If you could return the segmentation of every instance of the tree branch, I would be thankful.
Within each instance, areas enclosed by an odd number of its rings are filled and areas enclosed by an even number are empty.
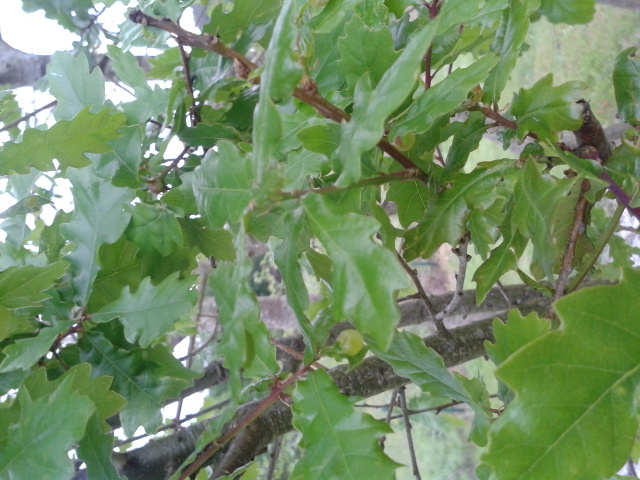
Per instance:
[[[229,59],[240,65],[250,73],[259,67],[254,63],[239,53],[221,43],[217,37],[208,34],[198,35],[184,29],[174,22],[167,18],[159,19],[145,14],[137,9],[129,13],[130,20],[141,25],[161,29],[174,35],[179,44],[212,52]],[[329,102],[318,93],[312,80],[306,76],[306,80],[301,87],[296,88],[293,93],[294,97],[314,107],[319,114],[338,123],[349,121],[350,117],[347,113]],[[377,146],[388,155],[405,168],[419,172],[419,179],[426,184],[427,174],[412,161],[385,139],[381,139]],[[251,80],[255,83],[259,83],[259,77],[255,77]]]

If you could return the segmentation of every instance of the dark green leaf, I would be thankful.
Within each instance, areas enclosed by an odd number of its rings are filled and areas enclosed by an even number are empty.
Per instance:
[[[151,205],[143,203],[138,203],[126,209],[131,213],[131,222],[128,227],[126,232],[127,238],[144,252],[153,249],[157,251],[164,256],[168,256],[174,249],[183,247],[183,239],[181,227],[175,215],[164,206],[166,205],[158,204]]]
[[[349,83],[352,91],[361,75],[367,73],[371,79],[373,86],[377,85],[384,74],[398,57],[399,53],[394,51],[393,42],[390,31],[386,26],[374,29],[364,23],[360,16],[354,14],[345,26],[345,35],[338,40],[338,48],[341,54],[341,60],[336,64]]]
[[[193,147],[199,147],[210,148],[217,144],[220,140],[226,139],[231,140],[240,140],[240,133],[232,127],[221,124],[210,124],[200,123],[193,128],[188,128],[179,133],[180,140]]]
[[[368,74],[364,74],[357,83],[354,96],[354,114],[350,121],[342,124],[342,132],[341,143],[335,156],[340,166],[340,176],[336,184],[340,186],[348,185],[360,179],[362,173],[361,158],[363,153],[376,145],[382,136],[386,119],[407,97],[416,85],[422,58],[436,33],[438,21],[435,20],[416,33],[402,53],[385,73],[376,87],[372,89],[371,80]]]
[[[74,389],[71,378],[67,377],[53,393],[34,400],[26,389],[21,390],[18,396],[19,419],[10,428],[10,432],[0,432],[0,436],[5,439],[0,456],[0,477],[10,479],[25,479],[36,478],[44,480],[57,480],[73,477],[74,469],[67,451],[83,437],[87,423],[95,410],[95,406],[87,396],[81,394]]]

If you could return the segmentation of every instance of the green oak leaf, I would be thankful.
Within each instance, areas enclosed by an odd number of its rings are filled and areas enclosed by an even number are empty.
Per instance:
[[[81,53],[75,58],[71,52],[57,51],[53,56],[47,67],[47,73],[51,94],[56,98],[57,102],[54,114],[57,120],[70,120],[85,108],[89,109],[95,113],[103,107],[105,102],[105,85],[103,73],[100,68],[95,68],[90,74],[87,57]]]
[[[529,132],[535,132],[540,139],[554,142],[557,137],[557,132],[564,130],[577,130],[582,124],[582,107],[577,102],[585,86],[580,82],[568,82],[553,88],[553,74],[548,74],[537,82],[531,89],[521,89],[514,97],[510,111],[517,123],[517,135],[521,140]]]
[[[116,300],[120,295],[124,287],[128,286],[133,289],[137,288],[142,278],[141,260],[138,256],[139,248],[122,236],[117,242],[100,246],[98,261],[101,267],[94,282],[92,292],[87,307],[87,312],[95,312],[103,306]]]
[[[539,11],[542,15],[546,16],[551,23],[584,24],[591,22],[595,11],[595,0],[541,0],[541,5]]]
[[[92,401],[96,409],[95,413],[100,422],[101,427],[105,432],[112,430],[106,420],[122,409],[126,402],[122,397],[110,389],[113,379],[108,376],[102,376],[95,378],[91,378],[92,366],[86,363],[80,363],[72,367],[59,377],[49,382],[45,368],[38,368],[24,381],[24,387],[28,389],[30,395],[34,399],[53,393],[67,378],[71,378],[73,389],[86,396]]]
[[[359,180],[362,174],[361,158],[363,153],[375,146],[383,135],[385,122],[388,116],[396,110],[416,86],[423,56],[435,36],[438,23],[437,19],[428,24],[415,34],[407,46],[373,89],[369,75],[365,73],[357,83],[354,96],[354,113],[350,121],[342,124],[341,144],[334,156],[340,167],[340,176],[335,185],[345,186]]]
[[[145,72],[138,63],[136,57],[129,51],[125,51],[114,45],[107,45],[107,55],[111,61],[111,66],[120,80],[127,85],[133,88],[136,92],[140,90],[148,90],[150,89]]]
[[[63,167],[84,167],[91,163],[84,153],[106,153],[114,148],[108,143],[119,138],[118,130],[124,125],[125,117],[119,113],[114,113],[108,109],[102,110],[97,114],[90,114],[88,108],[79,112],[71,121],[63,120],[59,121],[48,130],[27,129],[24,134],[22,143],[6,142],[0,152],[0,175],[6,175],[12,172],[19,173],[28,173],[31,167],[41,171],[55,171],[53,160],[57,160]]]
[[[239,394],[241,374],[248,378],[262,377],[276,373],[279,368],[275,360],[275,350],[269,341],[268,333],[265,324],[259,321],[259,306],[255,295],[249,283],[249,276],[252,270],[252,264],[244,251],[238,248],[238,258],[235,265],[228,263],[222,263],[211,273],[209,281],[214,293],[218,310],[218,316],[223,332],[219,348],[225,360],[225,366],[230,372],[232,392],[235,398]]]
[[[220,140],[240,140],[240,134],[235,128],[219,123],[214,124],[198,123],[195,127],[183,129],[178,135],[180,140],[193,147],[197,147],[210,148],[217,144]]]
[[[80,441],[76,450],[79,458],[86,466],[87,478],[103,480],[125,480],[125,477],[120,476],[112,462],[114,439],[113,433],[105,433],[100,423],[100,419],[94,414],[88,421],[85,435]]]
[[[4,373],[19,369],[27,370],[34,365],[43,357],[47,354],[58,335],[70,328],[72,324],[70,321],[60,321],[49,327],[45,327],[40,330],[37,335],[18,339],[13,343],[2,348],[3,358],[0,367],[0,373]]]
[[[615,96],[618,110],[618,115],[622,121],[634,125],[640,124],[640,59],[636,54],[638,48],[632,47],[621,52],[616,58],[613,74],[613,80]]]
[[[175,215],[167,209],[165,205],[157,204],[152,205],[143,203],[138,203],[132,206],[128,206],[127,209],[131,214],[131,222],[127,228],[126,232],[127,238],[144,252],[154,249],[162,255],[167,256],[177,248],[183,247],[183,236],[181,227]]]
[[[481,58],[466,68],[459,68],[424,92],[409,109],[405,117],[399,120],[393,128],[391,135],[403,135],[409,132],[417,134],[426,132],[440,116],[453,114],[455,108],[460,106],[467,98],[469,91],[484,80],[491,68],[495,66],[499,59],[498,55],[490,54]]]
[[[271,21],[277,16],[282,4],[281,0],[235,0],[233,4],[233,8],[230,12],[226,13],[224,4],[217,4],[210,16],[211,20],[204,28],[204,33],[208,33],[214,35],[219,35],[222,42],[226,44],[234,43],[240,34],[250,26],[255,27]]]
[[[486,437],[489,426],[489,420],[482,404],[473,399],[461,381],[471,382],[462,376],[455,377],[447,370],[441,357],[432,348],[427,348],[421,338],[409,332],[400,332],[395,335],[389,348],[384,352],[374,348],[373,352],[392,367],[396,374],[409,380],[417,385],[423,392],[427,392],[435,397],[449,399],[466,403],[475,410],[476,416],[470,438],[479,445],[486,445]]]
[[[309,305],[309,294],[303,278],[301,266],[299,262],[302,252],[309,250],[309,237],[301,208],[288,213],[283,223],[287,231],[284,239],[274,248],[274,261],[279,270],[284,284],[287,301],[296,316],[300,329],[304,336],[307,344],[313,354],[310,358],[315,358],[316,344],[311,323],[305,312]]]
[[[208,218],[211,228],[216,229],[223,227],[227,221],[233,223],[238,221],[252,198],[251,191],[252,167],[247,157],[241,153],[233,144],[227,141],[221,141],[218,145],[218,150],[210,149],[201,164],[193,173],[191,181],[192,188],[199,211]]]
[[[94,377],[109,376],[114,378],[112,389],[126,399],[127,403],[119,414],[126,435],[131,437],[140,425],[148,432],[154,432],[162,423],[161,410],[167,399],[175,398],[190,384],[193,377],[191,372],[183,368],[179,362],[169,354],[178,365],[168,375],[166,363],[171,359],[165,356],[160,364],[153,359],[154,351],[137,347],[126,350],[113,345],[102,333],[95,331],[84,335],[79,342],[80,359],[92,365]],[[167,348],[158,345],[157,348]]]
[[[339,38],[337,47],[342,57],[337,64],[338,69],[342,72],[349,84],[352,91],[355,85],[362,74],[368,73],[374,87],[400,54],[394,50],[393,39],[388,27],[386,26],[374,29],[365,24],[358,14],[352,16],[350,21],[345,26],[345,35]]]
[[[541,337],[549,331],[551,324],[547,319],[541,318],[535,313],[531,313],[524,318],[517,310],[512,310],[508,313],[507,324],[496,318],[493,322],[492,329],[495,340],[493,344],[485,340],[485,349],[490,360],[498,367],[513,354],[531,342]],[[509,404],[513,398],[513,392],[506,387],[503,382],[499,382],[499,394],[504,403]]]
[[[190,289],[193,284],[193,279],[179,279],[179,272],[175,272],[158,285],[152,285],[150,277],[144,278],[134,293],[131,292],[129,287],[125,287],[118,299],[102,308],[91,316],[92,321],[98,323],[107,322],[118,317],[124,326],[125,336],[128,341],[132,343],[137,341],[143,349],[172,329],[180,315],[190,310],[196,302],[196,292]]]
[[[466,223],[474,208],[482,210],[489,208],[495,201],[497,193],[497,187],[505,182],[505,176],[512,172],[513,168],[508,162],[498,161],[477,168],[470,174],[457,173],[450,176],[451,188],[438,195],[433,197],[424,217],[417,227],[407,231],[405,248],[406,258],[411,260],[418,257],[429,258],[444,242],[455,246],[462,237],[466,227]]]
[[[457,130],[454,135],[452,144],[447,153],[445,164],[445,175],[458,171],[465,166],[469,157],[470,153],[476,150],[483,136],[486,132],[485,117],[481,112],[471,112],[467,120]]]
[[[354,408],[355,399],[341,395],[329,376],[322,369],[308,374],[306,379],[297,383],[293,396],[293,426],[302,433],[301,447],[305,449],[304,456],[296,465],[291,478],[295,480],[341,480],[347,478],[366,478],[372,480],[386,480],[394,477],[394,473],[398,465],[385,455],[378,445],[377,438],[392,431],[389,426]]]
[[[109,181],[94,174],[90,168],[75,170],[68,170],[68,177],[71,182],[75,208],[71,221],[60,227],[67,240],[74,244],[74,250],[65,257],[71,265],[72,283],[76,292],[76,298],[82,305],[86,305],[92,290],[94,281],[100,269],[98,261],[99,249],[102,245],[114,242],[119,239],[129,222],[130,214],[125,211],[124,206],[134,199],[134,190],[114,187]]]
[[[636,316],[628,313],[640,310],[640,272],[626,269],[619,285],[586,288],[558,300],[554,307],[562,323],[561,329],[547,333],[513,353],[497,370],[498,377],[515,392],[515,398],[492,427],[489,449],[482,458],[493,470],[492,480],[525,480],[559,478],[570,480],[597,480],[614,475],[629,457],[638,426],[637,413],[637,391],[640,380],[640,345]]]
[[[229,231],[222,229],[212,230],[206,224],[206,220],[202,219],[180,218],[179,221],[183,229],[183,234],[187,245],[194,245],[198,247],[202,253],[208,257],[212,257],[218,261],[229,261],[233,262],[235,259],[235,248],[233,244],[233,236]]]
[[[126,127],[119,130],[121,137],[109,143],[113,148],[113,152],[105,154],[105,162],[113,161],[117,163],[118,167],[111,180],[114,186],[132,188],[139,188],[140,182],[139,168],[143,157],[141,146],[143,142],[143,129],[138,125]]]
[[[534,161],[530,160],[525,163],[515,187],[515,200],[513,214],[514,223],[518,226],[519,231],[527,238],[531,239],[534,247],[533,260],[539,262],[545,275],[551,278],[558,252],[564,251],[566,235],[557,235],[559,226],[566,233],[566,224],[556,226],[555,222],[560,204],[571,200],[575,203],[578,199],[574,196],[566,197],[575,182],[573,179],[557,179],[547,174],[543,175],[539,172],[538,167]]]
[[[417,222],[421,220],[429,204],[430,190],[422,182],[411,180],[406,181],[396,182],[392,183],[387,193],[386,199],[395,203],[398,210],[398,217],[400,224],[407,229],[413,222]]]
[[[73,465],[67,453],[84,435],[87,424],[96,409],[90,398],[74,389],[72,377],[67,377],[52,393],[33,399],[26,388],[20,390],[16,403],[19,409],[17,421],[12,425],[7,425],[10,430],[0,432],[0,438],[4,437],[3,447],[0,453],[0,478],[13,479],[22,479],[37,478],[43,480],[56,480],[73,477],[74,473]],[[6,426],[6,422],[0,421],[0,425]]]
[[[500,23],[490,50],[498,53],[499,61],[490,72],[484,83],[484,90],[483,101],[487,103],[498,102],[501,94],[505,87],[510,74],[514,67],[524,43],[529,26],[529,14],[526,0],[513,0],[509,2],[509,7],[504,9]]]
[[[333,263],[332,279],[334,312],[337,322],[349,318],[361,332],[372,337],[380,349],[384,350],[390,344],[399,315],[394,296],[397,291],[406,286],[408,280],[394,253],[373,242],[373,237],[379,228],[379,224],[372,218],[353,213],[347,213],[327,199],[319,195],[309,195],[303,199],[303,204],[311,229],[324,246]]]
[[[45,267],[37,267],[29,265],[20,267],[11,267],[0,272],[0,305],[10,309],[36,306],[51,296],[43,292],[55,285],[55,281],[63,275],[69,265],[65,262],[52,263]]]

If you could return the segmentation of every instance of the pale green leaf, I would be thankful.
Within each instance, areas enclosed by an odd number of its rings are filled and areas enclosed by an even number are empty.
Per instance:
[[[407,285],[407,278],[394,253],[375,243],[372,239],[379,227],[378,223],[372,218],[345,212],[325,198],[318,195],[309,195],[303,199],[303,205],[313,232],[322,243],[333,262],[332,284],[333,290],[334,314],[338,322],[349,318],[362,333],[371,336],[382,351],[390,344],[399,316],[394,293]]]
[[[342,396],[328,375],[322,369],[308,374],[306,379],[298,382],[293,395],[293,426],[302,433],[301,445],[305,450],[304,456],[296,465],[291,478],[295,480],[337,480],[366,478],[370,480],[386,480],[393,478],[397,465],[382,452],[376,439],[392,430],[387,425],[354,408],[355,399]]]
[[[483,459],[493,470],[492,479],[501,480],[565,479],[596,480],[611,476],[620,469],[629,456],[638,426],[635,392],[640,381],[640,339],[637,326],[637,316],[628,314],[640,310],[640,272],[626,269],[623,280],[617,285],[588,288],[567,296],[556,302],[555,309],[563,324],[560,330],[548,333],[512,354],[497,371],[498,377],[516,392],[515,399],[492,427],[490,446]]]
[[[34,400],[43,396],[51,394],[68,378],[77,392],[88,397],[93,403],[96,409],[95,413],[101,424],[101,428],[105,431],[110,431],[111,427],[107,424],[106,420],[116,414],[126,403],[122,397],[110,389],[113,379],[107,376],[102,376],[95,378],[91,378],[92,366],[86,363],[81,363],[72,367],[57,378],[51,381],[47,380],[47,373],[45,368],[38,368],[24,381],[24,387],[28,389],[30,395]]]
[[[423,217],[429,203],[429,189],[420,181],[405,181],[392,183],[387,193],[386,199],[395,203],[398,210],[398,219],[403,227],[407,228],[414,222],[420,221]]]
[[[97,176],[88,168],[77,170],[68,170],[68,177],[71,182],[75,208],[72,219],[69,223],[62,225],[61,230],[68,240],[74,244],[74,250],[65,257],[71,264],[70,270],[73,274],[72,283],[76,292],[76,298],[84,306],[88,300],[92,290],[94,281],[100,268],[98,261],[99,248],[104,244],[115,242],[122,235],[131,215],[125,211],[124,205],[133,200],[134,194],[132,190],[115,187],[106,179]]]
[[[265,324],[259,321],[259,308],[256,297],[249,283],[249,276],[252,270],[252,265],[243,249],[238,248],[238,258],[235,265],[227,263],[219,264],[210,277],[210,284],[213,290],[218,308],[218,316],[223,332],[219,348],[225,359],[225,367],[230,371],[232,392],[236,397],[239,392],[241,374],[248,378],[267,376],[276,373],[279,368],[275,360],[275,348],[270,344]]]
[[[104,156],[114,155],[113,161],[117,162],[118,167],[111,180],[114,186],[120,187],[139,188],[140,184],[140,177],[139,170],[142,158],[143,129],[138,125],[126,127],[119,130],[121,137],[109,143],[113,148],[113,152]]]
[[[126,52],[114,45],[107,45],[107,54],[111,62],[113,69],[120,80],[134,89],[136,92],[141,89],[146,90],[151,89],[148,85],[146,75],[144,71],[140,66],[135,56],[130,52]]]
[[[529,132],[535,132],[541,140],[556,141],[557,133],[562,130],[577,130],[582,124],[582,106],[576,102],[579,98],[585,86],[579,82],[568,82],[556,87],[552,86],[553,74],[548,74],[537,82],[531,89],[521,89],[514,97],[511,108],[511,113],[517,121],[517,135],[521,140]]]
[[[534,247],[533,259],[540,264],[546,276],[551,278],[553,271],[553,267],[559,251],[564,251],[566,237],[554,235],[557,231],[554,222],[560,201],[572,199],[567,194],[575,182],[573,179],[560,180],[547,174],[541,175],[534,161],[530,160],[525,163],[515,187],[515,200],[513,214],[514,221],[523,235],[531,239]],[[577,199],[573,197],[574,205]]]
[[[47,299],[51,296],[43,292],[55,285],[55,281],[63,275],[69,265],[65,262],[56,262],[44,267],[36,267],[28,265],[21,267],[12,267],[0,272],[0,305],[10,309],[35,306]]]
[[[58,103],[55,109],[54,114],[57,120],[70,120],[85,108],[89,108],[95,113],[104,106],[105,98],[105,92],[104,77],[100,68],[95,68],[90,73],[87,59],[83,53],[75,57],[70,52],[62,51],[57,51],[52,57],[51,61],[47,67],[47,77],[49,82],[51,94],[55,97]]]
[[[222,3],[218,4],[211,14],[211,22],[205,26],[204,31],[213,35],[219,35],[222,43],[234,43],[239,35],[251,26],[257,26],[273,20],[277,16],[282,4],[281,0],[235,0],[233,4],[233,9],[228,13],[224,13],[225,7]]]
[[[53,159],[57,160],[62,166],[71,167],[83,167],[91,163],[84,153],[106,153],[114,148],[108,143],[119,138],[118,130],[123,126],[125,119],[122,114],[114,113],[107,109],[100,111],[97,115],[90,114],[88,108],[79,113],[70,121],[63,120],[58,122],[48,130],[26,129],[22,143],[7,142],[0,151],[0,174],[5,175],[13,172],[18,173],[27,173],[31,167],[43,171],[50,171],[55,170]]]
[[[97,323],[106,322],[118,317],[124,326],[125,336],[130,343],[138,342],[143,348],[172,329],[179,316],[191,309],[196,301],[196,292],[189,289],[193,284],[193,279],[179,280],[179,271],[168,277],[159,285],[152,285],[149,277],[144,278],[134,293],[126,286],[119,298],[112,303],[105,306],[91,316],[92,321]]]
[[[618,110],[618,115],[622,121],[637,126],[640,122],[640,59],[636,54],[637,49],[633,47],[622,51],[616,58],[613,74],[613,80],[615,96]]]

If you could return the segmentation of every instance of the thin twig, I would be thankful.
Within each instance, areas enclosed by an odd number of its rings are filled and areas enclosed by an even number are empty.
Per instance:
[[[30,113],[25,115],[11,123],[3,126],[0,130],[0,132],[7,131],[18,126],[21,122],[25,121],[43,111],[51,108],[58,104],[57,100],[54,100],[46,105],[39,108]]]
[[[191,127],[195,127],[200,121],[199,115],[195,101],[194,91],[192,81],[189,64],[190,60],[190,56],[185,52],[183,44],[178,44],[181,60],[183,65],[183,69],[185,77],[185,88],[187,93],[191,98],[191,104],[189,110],[189,114],[191,122]]]
[[[397,396],[399,391],[399,387],[393,390],[391,396],[390,400],[387,406],[388,410],[386,416],[385,423],[389,424],[392,416],[393,409],[395,405]],[[386,435],[384,435],[379,439],[378,443],[381,450],[384,450],[385,443],[386,439]]]
[[[586,179],[582,181],[577,203],[575,209],[574,219],[561,264],[561,269],[556,284],[553,301],[557,300],[565,295],[569,277],[572,270],[572,263],[574,259],[576,246],[579,235],[585,231],[585,215],[587,207],[589,203],[586,197],[586,193],[590,188],[590,182]],[[555,318],[555,313],[551,305],[548,310],[546,317],[550,319]]]
[[[406,261],[400,254],[396,254],[400,263],[412,280],[417,290],[417,296],[424,304],[432,318],[436,318],[435,317],[438,312],[426,293],[418,277],[416,269],[412,269],[410,265]]]
[[[273,480],[277,464],[281,450],[282,440],[282,436],[278,436],[274,441],[272,445],[272,450],[271,450],[269,463],[266,478],[266,480]]]
[[[629,458],[627,462],[627,474],[633,477],[638,478],[638,475],[635,468],[635,465],[632,458]]]
[[[143,26],[154,27],[168,32],[174,35],[179,44],[212,52],[238,63],[245,69],[251,72],[257,69],[257,65],[242,55],[225,45],[215,36],[208,34],[200,35],[187,31],[168,18],[159,19],[145,14],[137,9],[129,13],[130,20]],[[314,107],[319,114],[338,123],[350,121],[350,115],[331,103],[319,94],[312,81],[308,79],[303,86],[296,88],[293,93],[294,97]],[[419,180],[427,184],[428,175],[405,155],[385,139],[381,139],[377,145],[383,151],[406,169],[413,169],[419,172]],[[261,83],[259,77],[254,77],[250,80],[255,84]]]
[[[411,425],[409,416],[407,410],[406,398],[405,393],[405,386],[400,387],[399,394],[400,405],[403,415],[404,422],[406,435],[412,466],[413,474],[417,480],[421,480],[420,474],[411,433]]]
[[[225,400],[212,406],[200,410],[194,414],[186,415],[178,422],[182,424],[211,412],[222,408],[229,404],[231,400]],[[154,433],[147,433],[125,439],[114,443],[115,448],[129,444],[141,439],[156,435],[157,433],[168,430],[176,426],[172,423],[162,426]]]
[[[569,284],[566,289],[566,292],[569,293],[577,289],[583,281],[599,257],[615,231],[619,223],[621,217],[624,212],[625,208],[622,204],[618,206],[606,229],[602,233],[598,241],[595,246],[593,254],[589,255],[582,268]]]

